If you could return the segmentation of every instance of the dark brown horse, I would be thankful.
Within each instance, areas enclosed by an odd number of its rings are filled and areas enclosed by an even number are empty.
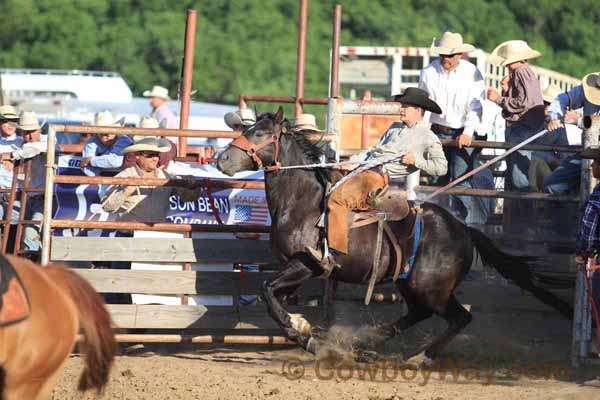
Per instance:
[[[52,266],[43,267],[21,258],[0,255],[0,263],[11,263],[29,297],[30,313],[26,319],[0,328],[0,400],[44,400],[48,399],[73,348],[79,331],[83,332],[84,340],[81,344],[85,357],[85,366],[77,388],[82,391],[94,388],[100,392],[106,383],[116,348],[110,318],[101,298],[87,282],[72,271],[64,267]]]
[[[318,163],[322,153],[301,134],[292,133],[281,108],[275,115],[265,114],[238,139],[231,144],[218,158],[218,169],[229,175],[246,170],[255,170],[264,165],[268,169],[265,173],[265,190],[272,220],[271,239],[274,254],[281,263],[280,271],[263,284],[262,293],[270,314],[287,335],[308,350],[315,351],[310,334],[303,330],[304,322],[290,315],[281,304],[281,298],[292,293],[308,280],[323,273],[322,269],[304,253],[305,245],[316,247],[320,233],[316,223],[323,209],[324,184],[323,171],[316,169],[301,169],[279,170],[269,167],[279,163],[284,166]],[[426,347],[425,356],[428,361],[437,357],[445,346],[471,321],[472,316],[452,294],[470,269],[475,247],[480,254],[484,263],[497,269],[502,275],[567,316],[572,314],[570,306],[545,289],[533,284],[540,277],[534,272],[531,258],[510,255],[498,250],[484,234],[463,224],[444,209],[433,204],[421,204],[423,219],[422,238],[417,250],[413,269],[407,280],[397,280],[397,286],[407,304],[408,312],[394,323],[379,328],[384,337],[391,337],[434,314],[441,316],[448,322],[447,330]],[[349,253],[341,259],[341,266],[329,278],[350,283],[368,283],[372,267],[376,233],[376,223],[351,230]],[[386,238],[382,246],[379,281],[392,274],[395,262],[391,244]],[[399,232],[406,231],[407,221],[392,223],[392,228]]]

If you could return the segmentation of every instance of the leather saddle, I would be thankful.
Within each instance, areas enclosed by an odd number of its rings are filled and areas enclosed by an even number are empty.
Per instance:
[[[30,315],[31,310],[28,296],[22,282],[14,268],[4,256],[0,255],[0,327],[23,321]]]

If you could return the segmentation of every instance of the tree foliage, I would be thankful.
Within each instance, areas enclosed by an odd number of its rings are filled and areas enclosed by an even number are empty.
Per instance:
[[[298,2],[294,0],[215,0],[211,1],[139,0],[0,0],[3,17],[3,34],[0,38],[0,66],[8,67],[114,70],[120,72],[130,84],[137,95],[154,84],[163,84],[175,94],[180,81],[186,8],[198,9],[198,27],[193,87],[198,91],[195,100],[235,103],[240,93],[292,95],[295,90]],[[429,46],[433,37],[438,37],[446,30],[461,32],[467,41],[489,52],[502,40],[525,39],[545,54],[534,63],[578,77],[599,70],[600,54],[593,50],[600,35],[600,8],[591,0],[572,2],[561,0],[341,0],[343,7],[342,45]],[[328,87],[329,53],[331,42],[331,14],[336,1],[322,0],[309,3],[305,93],[307,97],[326,96]]]

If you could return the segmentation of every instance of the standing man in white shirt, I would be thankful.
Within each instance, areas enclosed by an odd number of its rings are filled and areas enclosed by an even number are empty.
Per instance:
[[[476,167],[478,150],[469,147],[482,120],[483,103],[485,98],[485,83],[482,73],[470,62],[462,59],[463,55],[475,49],[472,45],[464,43],[460,33],[445,32],[439,41],[434,40],[430,51],[440,56],[421,71],[419,83],[419,88],[427,91],[432,99],[443,109],[441,114],[430,114],[431,130],[441,139],[454,139],[458,147],[445,147],[446,157],[449,163],[448,174],[433,180],[436,185],[444,185],[458,178]],[[477,197],[462,196],[450,198],[450,206],[453,213],[473,224],[484,224],[489,214],[493,211],[494,204],[493,199]],[[493,188],[493,179],[489,170],[485,170],[473,177],[461,183],[456,187],[469,188]]]
[[[179,127],[176,115],[168,108],[167,101],[171,99],[168,94],[168,89],[160,86],[153,86],[152,90],[147,90],[143,92],[143,97],[150,97],[150,104],[153,110],[150,116],[158,121],[159,125],[168,129],[178,129]]]

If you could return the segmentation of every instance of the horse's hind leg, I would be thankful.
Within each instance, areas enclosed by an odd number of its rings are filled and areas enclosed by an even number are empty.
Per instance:
[[[326,332],[334,324],[335,320],[335,298],[338,285],[338,282],[335,278],[335,272],[330,278],[325,281],[325,285],[323,297],[323,303],[322,307],[323,317],[317,326],[313,328],[313,335],[317,336]]]
[[[398,288],[402,295],[407,308],[407,313],[400,319],[390,324],[379,327],[378,332],[384,339],[389,339],[422,321],[429,318],[433,315],[433,311],[431,309],[417,301],[414,294],[406,287],[406,283],[402,282],[402,283],[397,284]]]
[[[292,293],[306,281],[313,276],[313,271],[297,259],[292,259],[283,269],[275,274],[274,278],[263,283],[262,294],[267,306],[268,311],[271,316],[283,330],[289,338],[295,340],[306,349],[308,347],[310,336],[310,332],[301,332],[302,328],[298,325],[298,319],[293,320],[291,316],[280,303],[279,298]]]
[[[444,312],[438,314],[447,321],[448,325],[447,329],[430,344],[427,347],[424,354],[426,358],[425,362],[430,362],[438,357],[441,352],[449,342],[455,338],[472,320],[472,316],[458,301],[453,295],[451,295]]]

